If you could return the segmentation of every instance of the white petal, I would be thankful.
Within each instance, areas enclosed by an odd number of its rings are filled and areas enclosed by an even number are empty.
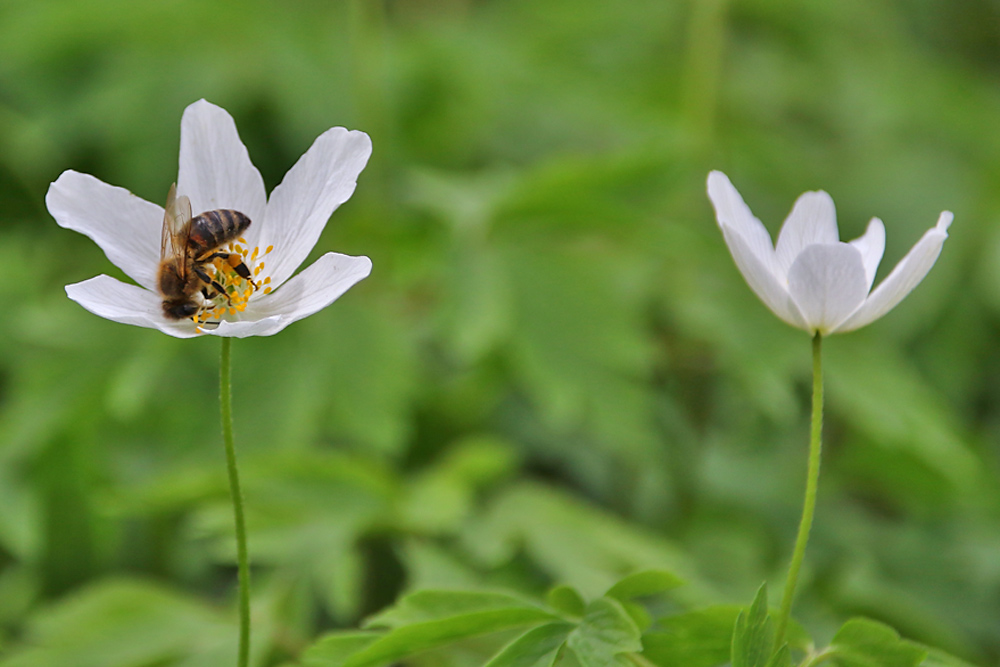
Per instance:
[[[275,287],[286,281],[305,259],[315,245],[333,211],[353,194],[358,176],[366,164],[371,153],[371,141],[364,132],[333,128],[319,136],[310,148],[289,171],[272,193],[267,206],[265,225],[261,227],[260,246],[262,250],[272,244],[275,252],[268,258],[266,275],[270,276]]]
[[[824,335],[831,332],[863,303],[868,291],[861,254],[857,249],[846,243],[810,245],[801,251],[789,271],[789,292],[806,320],[810,331],[817,331]]]
[[[92,176],[73,171],[65,171],[50,187],[46,196],[46,206],[60,226],[85,234],[97,243],[109,260],[139,284],[148,289],[155,289],[160,250],[160,234],[163,218],[163,209],[136,196],[122,188],[111,186]]]
[[[207,334],[224,337],[231,337],[244,338],[252,336],[266,336],[275,334],[291,323],[279,315],[256,320],[228,321],[221,321],[217,328],[206,330]]]
[[[849,243],[861,252],[869,291],[873,283],[877,270],[884,253],[885,245],[885,231],[883,222],[877,218],[873,218],[870,222],[864,235]]]
[[[839,242],[835,208],[832,198],[824,190],[801,194],[782,226],[776,245],[776,256],[783,275],[787,276],[790,268],[798,256],[807,246],[815,244],[834,244]]]
[[[796,327],[806,329],[806,321],[799,312],[788,292],[778,279],[763,263],[750,248],[739,232],[727,225],[723,225],[722,229],[725,239],[736,264],[750,287],[772,312],[789,324]]]
[[[763,224],[752,213],[726,175],[718,171],[711,171],[708,177],[707,185],[709,197],[715,209],[718,223],[725,233],[726,225],[734,230],[744,241],[748,249],[765,268],[783,283],[785,272],[779,272],[774,249],[770,236]]]
[[[188,320],[180,321],[167,320],[162,314],[161,298],[153,292],[125,283],[106,275],[100,275],[79,283],[67,285],[65,289],[68,296],[89,311],[99,316],[116,322],[149,328],[154,328],[172,336],[180,338],[190,338],[198,335],[192,322]]]
[[[266,193],[261,175],[251,162],[246,148],[240,139],[233,118],[223,109],[204,100],[199,100],[186,108],[182,118],[178,181],[178,194],[190,197],[194,215],[213,209],[235,209],[247,215],[252,221],[251,231],[255,233],[263,220],[266,204]]]
[[[947,230],[953,219],[953,213],[946,211],[941,214],[935,227],[927,231],[912,249],[896,266],[854,314],[837,328],[838,332],[850,331],[870,323],[882,316],[900,302],[924,277],[936,261],[947,235]]]
[[[278,332],[293,322],[313,314],[329,305],[355,284],[370,274],[371,260],[363,256],[357,257],[328,252],[272,294],[253,300],[244,313],[247,322],[221,323],[217,335],[270,335]],[[269,324],[247,327],[252,321],[269,320]],[[244,325],[250,333],[235,333],[240,328],[235,325]]]

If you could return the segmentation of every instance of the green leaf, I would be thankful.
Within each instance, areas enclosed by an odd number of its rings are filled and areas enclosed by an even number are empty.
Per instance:
[[[614,585],[606,592],[607,596],[623,601],[638,597],[658,594],[682,585],[683,581],[670,572],[659,570],[647,570],[630,575],[622,579]]]
[[[836,663],[844,667],[916,667],[927,655],[927,651],[919,645],[902,639],[894,629],[882,623],[867,618],[855,618],[846,622],[834,636],[830,648],[833,653]]]
[[[781,648],[776,651],[768,662],[766,667],[791,667],[791,656],[788,644],[784,644]]]
[[[554,622],[531,629],[506,646],[503,650],[487,663],[485,667],[550,667],[554,665],[569,634],[577,625],[564,622]]]
[[[554,616],[538,607],[506,594],[457,591],[421,591],[407,596],[395,607],[371,619],[368,625],[372,627],[388,627],[388,631],[369,640],[372,635],[336,635],[310,655],[317,667],[363,667],[388,664],[413,654],[474,636],[558,619]]]
[[[760,587],[748,613],[742,610],[736,620],[732,643],[732,667],[766,667],[772,653],[774,641],[774,631],[773,624],[768,616],[766,583]]]
[[[577,590],[571,586],[561,585],[553,588],[547,593],[546,600],[547,604],[554,609],[562,613],[572,617],[582,617],[585,612],[585,601]]]
[[[478,489],[510,473],[516,466],[515,446],[493,435],[468,436],[456,442],[430,466],[413,476],[399,504],[399,520],[407,530],[421,534],[449,532],[457,529],[466,518],[474,505],[475,495]]]
[[[302,662],[305,667],[321,667],[327,665],[342,664],[347,658],[363,649],[381,637],[385,633],[374,631],[362,631],[331,634],[324,637],[307,649],[302,656]]]
[[[579,627],[572,631],[567,639],[567,643],[582,667],[616,667],[622,665],[619,655],[628,652],[639,652],[642,648],[640,630],[619,601],[612,598],[604,597],[595,600],[587,606],[586,613]]]
[[[235,625],[208,606],[199,601],[147,582],[122,579],[101,581],[79,590],[56,605],[49,606],[30,620],[28,630],[31,647],[12,655],[5,654],[3,664],[12,667],[46,667],[54,665],[72,665],[76,667],[134,667],[138,665],[164,664],[169,661],[203,659],[211,663],[222,664],[235,653]]]
[[[659,629],[643,636],[644,654],[657,665],[682,665],[686,667],[712,667],[729,662],[732,648],[733,628],[742,608],[733,605],[711,607],[660,619],[658,623]]]
[[[831,400],[845,407],[843,414],[859,428],[867,432],[881,447],[905,452],[921,460],[960,490],[978,488],[981,472],[975,455],[970,448],[954,415],[942,407],[942,402],[931,386],[902,357],[889,347],[877,347],[862,339],[847,339],[830,348],[828,381]]]
[[[705,590],[684,554],[667,540],[621,521],[613,515],[550,487],[530,482],[517,482],[497,496],[488,512],[469,524],[462,543],[481,563],[493,567],[511,558],[515,549],[520,548],[552,579],[573,585],[587,598],[599,597],[619,580],[622,572],[665,567],[678,572],[688,583],[684,591]]]
[[[973,667],[973,665],[961,659],[934,648],[924,647],[928,653],[924,660],[920,663],[921,667]]]
[[[642,633],[649,629],[652,624],[652,617],[645,606],[633,600],[620,601],[625,610]]]
[[[393,607],[369,619],[365,626],[396,628],[408,625],[458,617],[476,613],[495,612],[515,612],[522,613],[527,617],[545,620],[556,618],[535,605],[515,596],[503,593],[471,591],[425,590],[415,592],[405,596]]]

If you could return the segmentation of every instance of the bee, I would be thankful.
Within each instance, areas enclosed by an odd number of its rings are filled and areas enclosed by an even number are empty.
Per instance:
[[[223,251],[221,247],[239,238],[252,222],[240,211],[225,209],[210,210],[193,217],[189,197],[176,195],[176,183],[168,193],[161,236],[161,252],[158,273],[158,287],[163,299],[162,305],[164,314],[169,319],[179,320],[196,316],[209,301],[221,296],[233,305],[226,288],[208,271],[217,258],[257,290],[257,286],[240,254]]]

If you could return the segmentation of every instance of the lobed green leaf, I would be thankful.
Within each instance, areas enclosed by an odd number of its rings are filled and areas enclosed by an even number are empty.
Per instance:
[[[553,622],[531,629],[506,646],[503,650],[487,663],[485,667],[551,667],[555,665],[570,633],[577,625],[564,622]]]
[[[732,667],[765,667],[771,657],[774,643],[774,631],[773,624],[768,616],[766,583],[760,587],[748,612],[742,610],[736,620],[732,641]]]
[[[915,643],[903,640],[895,630],[884,624],[867,618],[855,618],[846,622],[834,636],[830,648],[836,663],[844,667],[915,667],[921,663],[927,655],[927,651]]]
[[[734,605],[710,607],[664,618],[658,620],[658,629],[645,635],[642,640],[645,648],[643,655],[658,665],[682,665],[686,667],[712,667],[729,662],[732,649],[733,628],[741,609]]]
[[[682,585],[683,581],[671,572],[660,570],[648,570],[632,574],[622,579],[611,587],[606,593],[607,596],[623,601],[638,597],[659,594]]]
[[[620,654],[641,651],[642,647],[640,630],[619,601],[612,598],[604,597],[593,601],[587,607],[582,623],[570,633],[567,643],[582,667],[614,667],[622,665]]]
[[[368,626],[389,628],[385,633],[353,633],[328,637],[309,653],[309,658],[316,667],[371,667],[388,664],[414,654],[478,635],[557,620],[554,615],[538,607],[506,594],[459,591],[421,591],[407,596],[395,607],[373,618]]]

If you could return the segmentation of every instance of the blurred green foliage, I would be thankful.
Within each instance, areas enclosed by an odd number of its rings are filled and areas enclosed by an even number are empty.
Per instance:
[[[180,115],[201,96],[228,109],[270,189],[319,133],[336,124],[369,132],[375,152],[353,199],[336,212],[316,250],[369,255],[374,273],[330,308],[272,338],[236,341],[233,399],[250,528],[257,665],[291,662],[326,629],[353,626],[407,592],[428,586],[501,587],[537,597],[554,584],[570,585],[590,599],[633,570],[664,567],[684,577],[691,604],[746,603],[765,578],[778,586],[792,546],[805,470],[810,344],[758,304],[730,260],[703,190],[709,168],[725,170],[773,234],[801,191],[823,188],[835,197],[845,238],[858,236],[872,215],[889,228],[882,277],[945,208],[956,212],[951,238],[929,277],[900,307],[867,329],[827,341],[826,447],[817,518],[795,612],[801,624],[826,643],[846,618],[860,613],[892,625],[904,636],[986,665],[1000,662],[1000,226],[1000,7],[987,0],[736,1],[466,0],[234,1],[10,0],[0,3],[0,519],[0,666],[227,665],[236,639],[232,524],[217,412],[217,339],[182,340],[97,319],[66,298],[61,286],[115,269],[88,239],[57,227],[43,207],[45,189],[63,169],[76,168],[159,203],[175,178]],[[428,664],[471,665],[484,654],[471,643]]]

